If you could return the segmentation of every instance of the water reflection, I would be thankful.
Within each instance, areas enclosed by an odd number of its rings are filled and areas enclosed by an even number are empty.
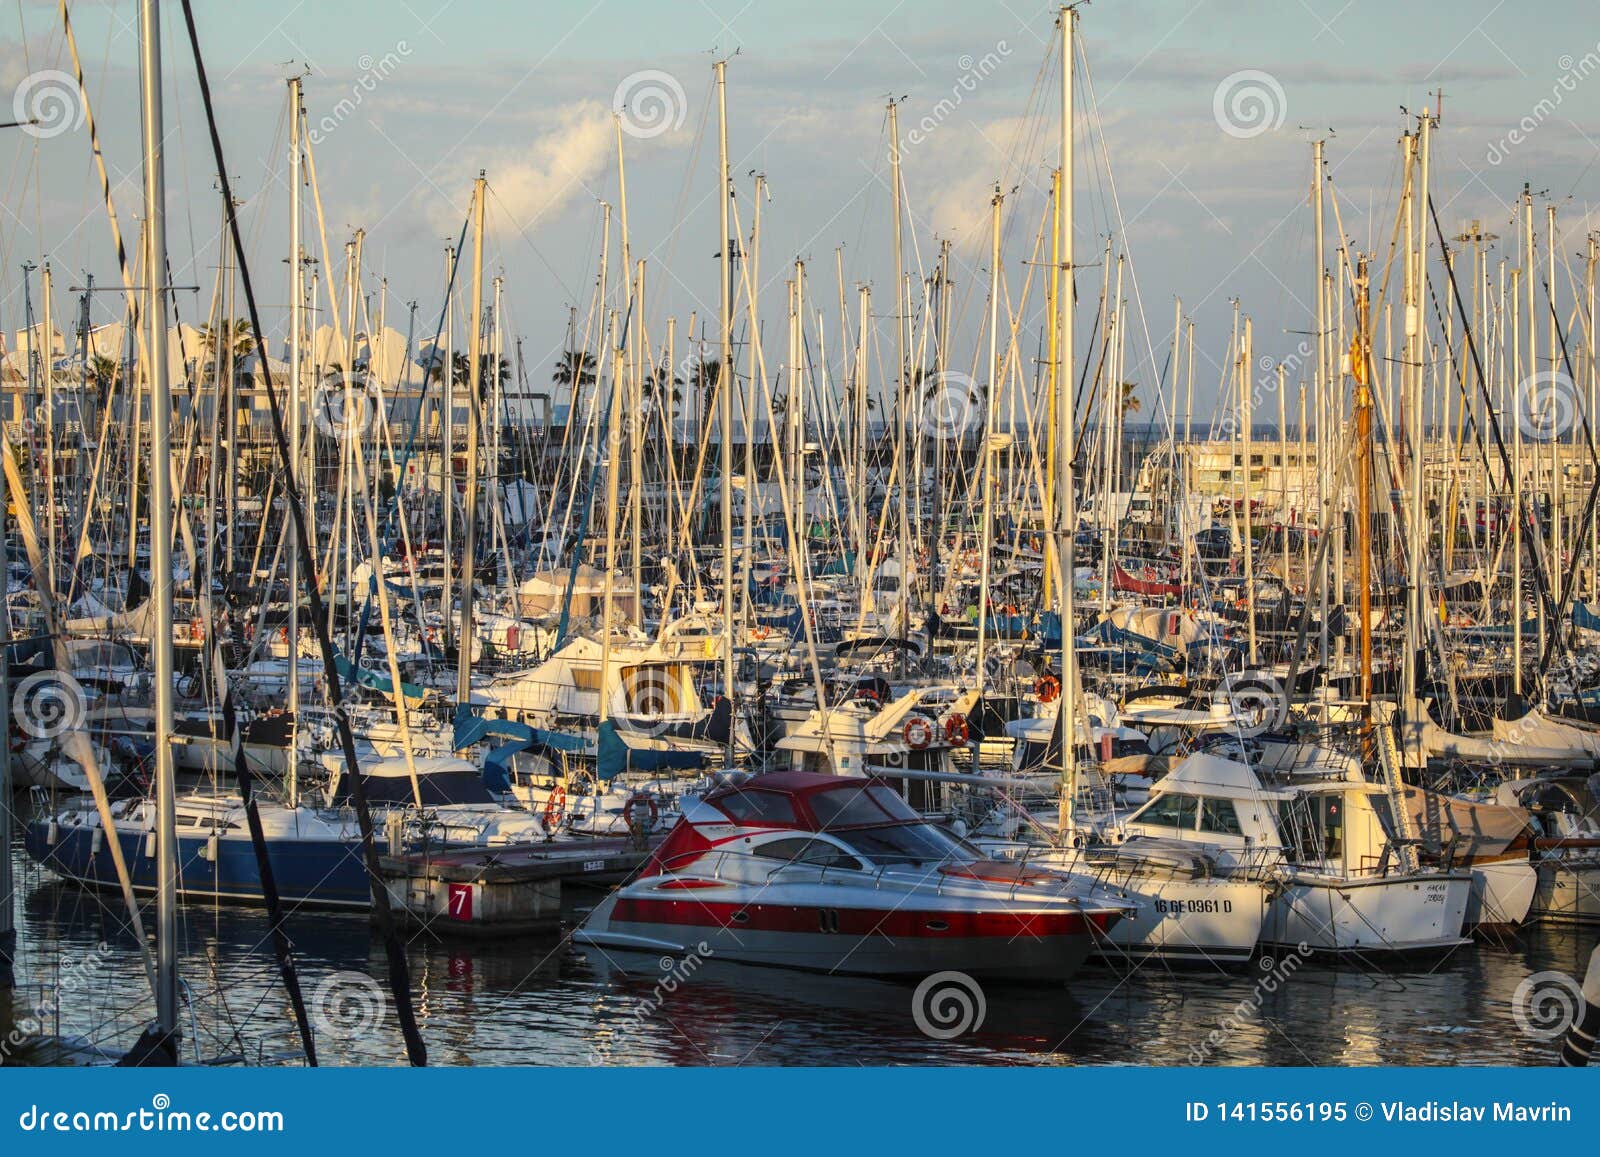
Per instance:
[[[1546,1064],[1555,1048],[1519,1032],[1512,1016],[1512,994],[1530,973],[1554,969],[1581,976],[1595,932],[1543,928],[1400,967],[1318,960],[1254,962],[1243,970],[1173,972],[1154,965],[1129,974],[1089,968],[1063,988],[984,986],[982,1024],[950,1040],[930,1039],[912,1016],[914,985],[763,969],[707,958],[690,969],[653,956],[574,949],[560,936],[482,943],[448,941],[434,929],[415,933],[410,946],[412,993],[432,1064],[658,1065],[1051,1064],[1386,1065]],[[89,956],[99,960],[92,984],[63,992],[58,1029],[94,1051],[129,1044],[149,1015],[149,995],[137,946],[115,895],[95,895],[61,884],[19,859],[21,981],[53,986]],[[252,1063],[299,1063],[298,1040],[260,911],[188,905],[182,913],[181,966],[192,1010],[185,1055],[238,1057]],[[364,917],[299,911],[289,925],[323,1064],[403,1065],[406,1057],[386,995],[384,956]],[[42,990],[25,988],[18,1001],[26,1018]],[[61,1053],[33,1054],[39,1060],[65,1060]],[[57,1030],[52,1009],[42,1031]]]

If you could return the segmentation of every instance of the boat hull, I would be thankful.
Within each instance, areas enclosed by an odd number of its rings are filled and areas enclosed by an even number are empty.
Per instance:
[[[1465,919],[1466,927],[1487,931],[1500,931],[1514,929],[1529,919],[1538,886],[1538,874],[1533,865],[1524,859],[1470,864],[1473,882]]]
[[[1549,857],[1537,864],[1538,881],[1532,904],[1532,918],[1540,922],[1589,925],[1600,924],[1600,858],[1590,857],[1577,858]]]
[[[878,908],[827,908],[804,904],[715,902],[696,898],[668,899],[613,894],[598,906],[574,936],[575,943],[604,948],[705,956],[731,961],[845,975],[920,977],[951,969],[982,978],[1051,982],[1069,979],[1087,958],[1095,942],[1117,920],[1117,911],[967,911],[888,904]]]
[[[1153,959],[1173,963],[1240,965],[1248,961],[1257,947],[1266,913],[1266,890],[1259,882],[1216,878],[1195,880],[1155,880],[1122,884],[1122,889],[1139,907],[1111,929],[1108,941],[1096,946],[1095,955],[1108,963],[1139,962]]]
[[[268,855],[278,892],[285,905],[363,909],[370,907],[371,891],[358,840],[267,840]],[[211,837],[178,836],[179,890],[185,898],[250,903],[264,903],[258,864],[248,834]],[[120,886],[109,846],[96,825],[72,826],[41,820],[27,824],[24,847],[33,859],[69,880],[88,887],[115,888]],[[122,830],[118,837],[135,893],[154,894],[158,885],[154,832]]]
[[[1320,881],[1294,880],[1269,902],[1262,934],[1263,945],[1318,952],[1371,954],[1440,951],[1465,943],[1462,933],[1472,887],[1471,877],[1464,873],[1443,874]]]

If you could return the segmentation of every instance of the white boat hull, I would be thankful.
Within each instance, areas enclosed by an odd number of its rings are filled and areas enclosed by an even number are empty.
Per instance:
[[[1337,953],[1415,952],[1446,949],[1463,943],[1462,931],[1472,888],[1472,878],[1464,873],[1326,880],[1296,878],[1269,902],[1261,942],[1278,948]]]

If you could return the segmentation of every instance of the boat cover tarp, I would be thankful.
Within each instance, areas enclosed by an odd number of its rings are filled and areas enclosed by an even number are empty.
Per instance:
[[[600,779],[609,780],[627,771],[654,772],[697,769],[706,766],[706,755],[699,751],[676,749],[664,746],[657,746],[654,742],[627,738],[610,719],[599,724],[597,772]]]

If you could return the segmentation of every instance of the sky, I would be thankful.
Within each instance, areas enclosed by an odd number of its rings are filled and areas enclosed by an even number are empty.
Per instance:
[[[404,333],[409,302],[418,302],[417,332],[431,335],[441,304],[445,245],[459,234],[480,168],[489,182],[485,275],[504,277],[506,331],[521,341],[528,382],[540,388],[565,344],[570,306],[587,318],[600,250],[602,202],[621,207],[614,112],[621,112],[631,258],[645,261],[644,336],[659,350],[675,317],[681,358],[687,328],[714,325],[718,300],[717,141],[712,61],[726,58],[731,169],[743,233],[750,233],[755,173],[765,174],[758,294],[768,377],[782,371],[787,281],[803,260],[823,358],[840,358],[840,272],[853,320],[857,284],[873,286],[875,376],[893,376],[892,241],[886,102],[899,97],[908,271],[925,276],[943,239],[952,242],[954,364],[981,370],[990,269],[990,198],[1001,187],[1003,305],[1017,312],[1024,358],[1032,362],[1044,309],[1034,248],[1056,151],[1059,81],[1053,7],[1016,0],[834,0],[540,1],[410,0],[252,3],[197,0],[197,19],[266,328],[277,350],[287,292],[286,77],[302,73],[327,247],[336,265],[353,230],[366,230],[363,284],[375,313],[386,280],[386,321]],[[1512,206],[1525,182],[1558,212],[1557,257],[1577,261],[1600,189],[1600,26],[1583,0],[1395,4],[1390,0],[1101,0],[1081,8],[1075,206],[1080,334],[1092,321],[1107,235],[1123,254],[1129,367],[1152,413],[1171,338],[1175,298],[1197,326],[1196,413],[1214,410],[1236,301],[1253,322],[1259,362],[1290,357],[1312,319],[1311,141],[1323,138],[1344,234],[1360,249],[1387,248],[1398,194],[1400,134],[1444,94],[1430,177],[1443,226],[1454,235],[1473,221],[1509,240]],[[24,262],[51,261],[58,287],[116,280],[115,257],[83,117],[74,103],[43,132],[6,130],[0,152],[0,330],[22,326]],[[179,6],[165,4],[169,242],[178,293],[179,316],[197,322],[208,308],[219,262],[219,195]],[[133,237],[141,206],[135,3],[71,4],[90,99],[123,228]],[[0,91],[21,111],[70,66],[56,3],[23,0],[0,19]],[[306,244],[320,258],[323,234],[309,209]],[[117,301],[108,293],[95,301],[95,320],[109,320]],[[76,316],[58,291],[58,325]],[[1490,257],[1518,257],[1502,240]],[[1329,253],[1338,243],[1329,201]]]

